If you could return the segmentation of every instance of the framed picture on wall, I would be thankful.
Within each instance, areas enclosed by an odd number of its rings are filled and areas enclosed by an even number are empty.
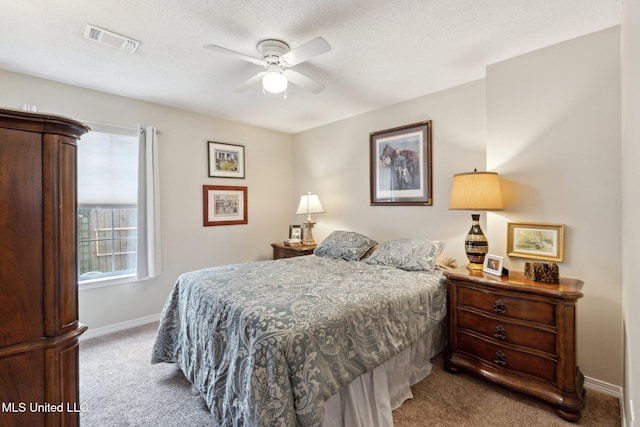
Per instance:
[[[245,178],[244,157],[244,146],[240,145],[230,144],[208,141],[208,177],[235,178]]]
[[[422,122],[370,133],[370,204],[378,206],[393,205],[399,205],[432,206],[432,142],[431,121]]]
[[[248,223],[247,191],[247,187],[203,185],[203,226],[235,225]]]

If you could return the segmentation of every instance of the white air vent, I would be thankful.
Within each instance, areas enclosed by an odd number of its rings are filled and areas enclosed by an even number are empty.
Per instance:
[[[140,42],[129,38],[91,25],[87,25],[84,35],[85,38],[90,40],[126,51],[134,54],[140,45]]]

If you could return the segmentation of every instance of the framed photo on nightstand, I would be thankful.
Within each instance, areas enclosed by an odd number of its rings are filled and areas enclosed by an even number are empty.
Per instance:
[[[489,254],[486,254],[483,267],[483,271],[490,274],[498,276],[502,276],[503,266],[503,257]]]
[[[302,230],[301,225],[290,225],[289,228],[289,239],[297,239],[302,240]]]

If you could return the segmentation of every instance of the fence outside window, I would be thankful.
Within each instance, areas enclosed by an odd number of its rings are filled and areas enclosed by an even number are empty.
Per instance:
[[[78,276],[80,281],[109,277],[135,274],[136,270],[137,234],[137,208],[78,208]]]

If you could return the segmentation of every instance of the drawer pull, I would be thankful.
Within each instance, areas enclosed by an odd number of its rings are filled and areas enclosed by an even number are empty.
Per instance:
[[[503,367],[507,365],[507,361],[506,357],[501,351],[497,351],[496,353],[494,362],[498,365]]]
[[[493,307],[493,311],[498,314],[505,314],[507,310],[506,306],[501,300],[497,300],[494,304]]]
[[[496,339],[505,340],[506,340],[507,336],[506,330],[500,325],[498,325],[495,329],[493,335]]]

